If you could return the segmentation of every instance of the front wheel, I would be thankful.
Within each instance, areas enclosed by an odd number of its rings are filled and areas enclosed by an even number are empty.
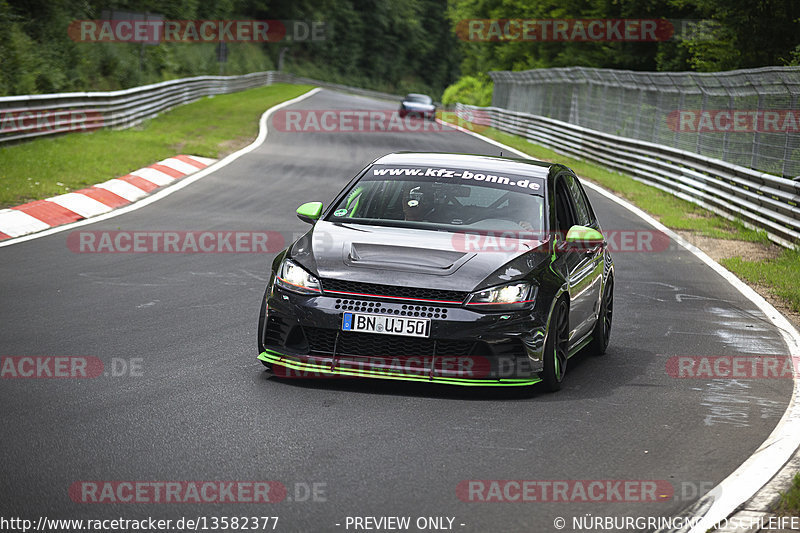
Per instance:
[[[560,390],[567,366],[569,343],[569,306],[565,300],[561,299],[556,303],[550,322],[550,326],[545,345],[544,356],[544,366],[541,377],[547,390],[553,392]]]

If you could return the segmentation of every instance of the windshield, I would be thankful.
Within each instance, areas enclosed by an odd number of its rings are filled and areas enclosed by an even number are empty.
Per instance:
[[[412,227],[448,231],[498,231],[525,234],[532,232],[539,233],[544,231],[544,200],[542,196],[493,186],[468,184],[418,179],[376,179],[366,177],[357,183],[337,205],[329,217],[328,221]]]
[[[428,96],[416,94],[411,94],[406,96],[404,100],[407,102],[419,103],[424,104],[432,104],[432,99]]]

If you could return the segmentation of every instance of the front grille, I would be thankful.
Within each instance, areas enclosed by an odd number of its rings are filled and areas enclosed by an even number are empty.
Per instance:
[[[309,345],[309,350],[311,354],[324,355],[322,354],[333,355],[336,337],[336,330],[312,327],[304,327],[303,329]]]
[[[430,300],[451,303],[462,303],[469,293],[461,291],[431,289],[356,282],[334,279],[322,279],[321,284],[324,292],[345,293],[360,295],[371,295],[398,298],[410,300]]]
[[[468,356],[475,345],[475,341],[446,340],[406,337],[368,333],[339,332],[338,343],[336,339],[337,330],[312,327],[304,327],[311,354],[332,355],[336,344],[336,355],[371,357],[429,357],[434,355],[434,348],[437,356]]]
[[[389,314],[402,316],[443,319],[447,319],[448,308],[423,305],[395,304],[383,304],[379,302],[359,300],[343,299],[337,299],[335,305],[335,309],[346,311],[362,312],[376,314]]]

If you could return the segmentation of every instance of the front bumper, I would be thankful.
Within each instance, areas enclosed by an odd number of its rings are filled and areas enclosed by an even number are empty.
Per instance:
[[[264,331],[259,332],[263,341],[263,348],[258,358],[278,376],[303,378],[322,377],[360,377],[474,386],[518,386],[538,383],[543,364],[545,329],[542,321],[535,319],[532,310],[503,313],[479,313],[459,306],[406,300],[391,300],[340,295],[302,296],[276,287],[268,297]],[[343,315],[346,311],[374,314],[423,317],[431,319],[431,337],[427,338],[341,331]]]
[[[436,113],[436,109],[426,109],[422,110],[416,109],[407,109],[401,108],[399,111],[399,117],[404,118],[407,116],[422,118],[431,120],[435,119]]]
[[[291,356],[268,349],[258,355],[258,359],[268,364],[274,369],[278,367],[284,369],[277,374],[282,377],[309,378],[315,377],[370,378],[425,382],[466,386],[523,386],[537,384],[542,380],[538,376],[529,378],[472,379],[468,378],[455,378],[421,373],[417,374],[409,371],[405,368],[377,368],[373,366],[360,368],[356,368],[333,364],[321,364],[312,362],[301,356]]]

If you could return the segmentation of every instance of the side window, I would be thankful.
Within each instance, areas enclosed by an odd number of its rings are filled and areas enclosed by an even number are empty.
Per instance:
[[[559,177],[556,182],[555,193],[556,222],[557,226],[556,230],[563,239],[570,227],[574,226],[576,220],[572,201],[563,177]]]
[[[581,190],[582,196],[587,206],[590,219],[590,225],[594,227],[598,225],[597,221],[597,217],[590,202],[589,203],[588,197],[585,190],[578,180],[576,180],[579,189]]]
[[[584,226],[588,226],[592,225],[593,219],[592,214],[587,201],[579,183],[573,176],[565,176],[571,195],[575,209],[577,224]]]

